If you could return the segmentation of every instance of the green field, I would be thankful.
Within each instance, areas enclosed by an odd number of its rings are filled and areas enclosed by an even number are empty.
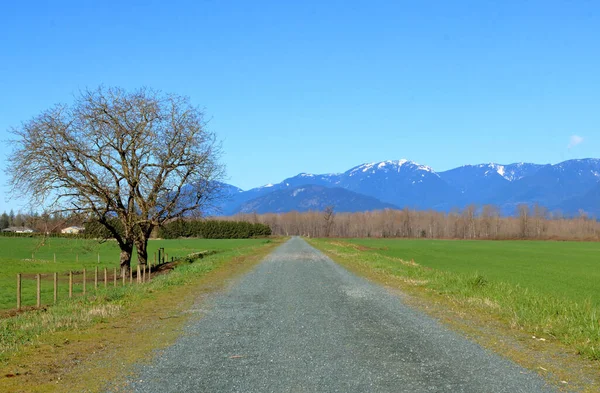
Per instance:
[[[50,304],[53,298],[52,273],[56,272],[60,273],[59,286],[59,297],[64,298],[68,293],[67,275],[70,270],[80,272],[85,268],[88,273],[88,291],[92,286],[93,272],[97,266],[102,272],[105,267],[109,269],[109,279],[112,280],[113,269],[119,267],[119,249],[114,241],[102,243],[94,240],[83,239],[49,238],[42,244],[40,238],[0,237],[0,310],[16,308],[16,273],[23,273],[22,301],[24,306],[35,305],[35,274],[39,273],[43,274],[42,289],[42,304]],[[155,251],[163,246],[169,258],[184,256],[194,252],[209,250],[226,250],[247,248],[265,242],[265,239],[221,240],[189,239],[176,239],[172,240],[151,240],[148,247],[149,257],[153,260]],[[81,281],[82,277],[79,273],[75,278],[74,293],[80,293],[82,289]],[[135,267],[137,259],[135,253],[132,260]],[[53,261],[56,254],[56,263]]]
[[[413,260],[420,265],[454,273],[479,273],[488,280],[501,281],[521,286],[543,294],[579,301],[590,300],[596,305],[600,305],[600,243],[586,242],[522,241],[483,241],[376,239],[353,239],[344,241],[363,246],[376,253],[406,260]]]

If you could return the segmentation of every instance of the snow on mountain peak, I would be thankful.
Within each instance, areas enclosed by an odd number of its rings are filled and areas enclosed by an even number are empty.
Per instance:
[[[361,172],[364,173],[370,173],[374,174],[377,172],[389,173],[387,172],[401,172],[402,168],[406,167],[410,170],[429,172],[439,177],[439,176],[431,167],[424,165],[405,159],[398,160],[389,160],[378,162],[366,163],[353,168],[349,172],[349,177]]]

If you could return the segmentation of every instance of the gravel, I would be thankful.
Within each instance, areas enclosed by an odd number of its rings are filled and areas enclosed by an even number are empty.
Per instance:
[[[226,291],[215,295],[201,304],[205,316],[189,324],[185,333],[176,343],[159,354],[151,364],[140,365],[136,378],[130,381],[128,389],[135,392],[278,392],[478,392],[524,392],[529,393],[554,391],[536,374],[490,352],[447,329],[435,320],[404,305],[398,296],[343,269],[299,238],[293,238],[276,250],[252,271],[232,284]]]

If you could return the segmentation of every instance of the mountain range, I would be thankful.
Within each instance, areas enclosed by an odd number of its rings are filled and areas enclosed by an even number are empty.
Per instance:
[[[566,215],[574,215],[582,211],[594,216],[600,216],[600,159],[589,159],[567,160],[555,165],[546,164],[518,163],[503,166],[495,163],[463,166],[438,173],[428,166],[404,159],[362,164],[338,174],[315,174],[301,173],[275,184],[270,184],[245,191],[231,185],[223,184],[226,197],[219,210],[222,215],[254,212],[258,213],[321,210],[328,206],[334,206],[337,212],[353,212],[406,207],[422,210],[429,209],[446,212],[472,204],[494,204],[506,215],[514,214],[518,205],[523,204],[544,206],[551,211],[559,211]]]

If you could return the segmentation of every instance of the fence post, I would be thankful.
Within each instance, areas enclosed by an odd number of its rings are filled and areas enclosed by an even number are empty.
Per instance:
[[[122,286],[125,286],[126,282],[126,277],[125,272],[123,272],[122,268],[121,270],[122,282]]]
[[[151,279],[151,263],[148,263],[148,281],[152,280]]]
[[[72,298],[73,290],[73,275],[72,271],[69,271],[69,298]]]
[[[96,266],[95,269],[94,286],[94,288],[97,292],[98,282],[98,266]]]
[[[86,293],[86,270],[87,269],[83,268],[83,294],[85,297]]]
[[[107,268],[105,266],[104,271],[104,287],[107,288],[108,278]]]
[[[21,273],[17,274],[17,310],[20,310],[21,308]]]
[[[36,305],[38,308],[41,307],[41,276],[42,275],[38,274],[36,276],[37,283],[36,300]]]
[[[54,304],[58,303],[57,302],[58,288],[58,273],[56,272],[54,272],[54,300]]]
[[[141,282],[141,271],[139,263],[137,266],[137,283],[140,284]]]
[[[146,267],[145,263],[142,267],[142,282],[145,283],[146,281]]]
[[[133,270],[130,264],[129,269],[129,281],[130,285],[133,284]]]
[[[116,266],[113,271],[113,287],[116,287],[117,285],[117,271]]]

